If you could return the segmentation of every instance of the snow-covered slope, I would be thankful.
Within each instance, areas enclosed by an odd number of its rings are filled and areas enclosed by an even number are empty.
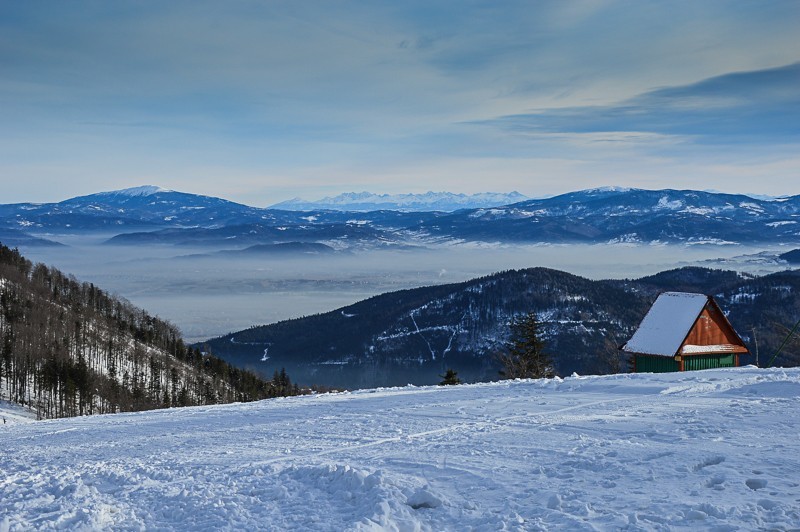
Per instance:
[[[0,426],[0,530],[56,528],[82,529],[451,530],[667,530],[673,528],[715,530],[791,529],[800,526],[800,450],[799,429],[800,369],[762,370],[753,367],[677,374],[609,376],[442,387],[387,389],[266,401],[247,404],[179,409]]]
[[[98,193],[92,196],[97,197],[144,197],[159,193],[168,193],[174,191],[153,185],[144,185],[123,189]]]
[[[24,406],[4,400],[0,400],[0,417],[3,425],[5,425],[30,422],[36,419],[36,415],[34,411]]]

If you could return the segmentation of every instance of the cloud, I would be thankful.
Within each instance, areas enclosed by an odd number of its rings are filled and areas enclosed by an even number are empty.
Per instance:
[[[660,177],[689,160],[704,168],[721,154],[712,149],[692,151],[700,144],[738,142],[737,158],[763,159],[767,143],[796,143],[797,101],[794,97],[800,44],[796,37],[800,2],[776,0],[765,3],[681,0],[665,3],[624,0],[511,0],[502,4],[478,0],[424,1],[231,1],[224,4],[204,0],[159,2],[81,0],[69,3],[48,1],[5,3],[0,8],[0,168],[6,197],[21,200],[63,199],[77,185],[82,193],[145,182],[204,191],[244,190],[263,175],[263,204],[294,196],[317,196],[312,187],[334,194],[356,185],[377,191],[441,188],[476,192],[489,181],[536,195],[547,178],[562,190],[585,185],[587,168],[596,180],[616,181],[624,157],[624,175],[652,174],[652,164],[661,164]],[[269,196],[270,187],[280,183],[282,197]],[[770,152],[770,162],[787,157],[786,153]]]
[[[686,136],[712,143],[745,142],[768,142],[797,140],[800,135],[800,62],[776,68],[746,72],[732,73],[707,79],[694,84],[653,90],[614,105],[571,107],[505,116],[484,123],[519,132],[562,133],[582,133],[642,132],[664,135]]]

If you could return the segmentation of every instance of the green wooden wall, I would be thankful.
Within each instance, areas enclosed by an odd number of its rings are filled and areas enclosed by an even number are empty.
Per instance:
[[[736,356],[733,354],[706,354],[702,355],[683,356],[684,367],[684,371],[688,371],[726,367],[734,367],[736,363]],[[651,373],[676,372],[680,370],[680,364],[672,357],[658,356],[636,355],[635,366],[637,373]]]
[[[735,367],[735,354],[711,354],[709,355],[705,355],[683,356],[685,371],[708,369],[724,367]]]
[[[679,371],[679,364],[675,361],[673,357],[657,356],[636,355],[635,367],[637,373],[651,373],[674,372]]]

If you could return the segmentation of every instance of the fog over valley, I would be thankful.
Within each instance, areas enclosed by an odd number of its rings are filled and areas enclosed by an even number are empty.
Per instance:
[[[541,266],[562,270],[592,279],[617,278],[634,278],[685,265],[703,265],[763,274],[788,268],[787,264],[773,259],[776,254],[785,251],[785,246],[758,247],[734,245],[635,245],[619,244],[509,245],[474,243],[453,244],[406,250],[370,250],[331,254],[303,254],[281,257],[235,255],[206,248],[163,246],[114,246],[103,243],[115,233],[96,233],[89,235],[46,235],[51,239],[64,243],[64,247],[33,247],[23,250],[31,260],[44,262],[117,294],[178,326],[188,342],[196,342],[248,327],[332,310],[384,292],[429,285],[458,282],[504,270]]]

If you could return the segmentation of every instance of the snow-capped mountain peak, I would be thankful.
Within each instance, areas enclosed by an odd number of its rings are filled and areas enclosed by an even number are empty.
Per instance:
[[[529,199],[518,192],[502,193],[489,192],[473,194],[428,191],[420,194],[411,193],[399,194],[377,194],[363,191],[361,192],[350,192],[328,197],[313,201],[308,201],[297,198],[276,204],[270,208],[289,210],[339,210],[364,212],[377,210],[412,211],[455,211],[461,209],[486,208],[520,202]]]
[[[143,185],[145,186],[140,186],[105,192],[101,194],[108,195],[138,197],[149,196],[157,193],[170,192],[173,191],[154,185]]]
[[[640,190],[628,187],[614,186],[605,186],[584,190],[583,192],[588,194],[597,193],[624,193],[629,192],[633,190]]]

